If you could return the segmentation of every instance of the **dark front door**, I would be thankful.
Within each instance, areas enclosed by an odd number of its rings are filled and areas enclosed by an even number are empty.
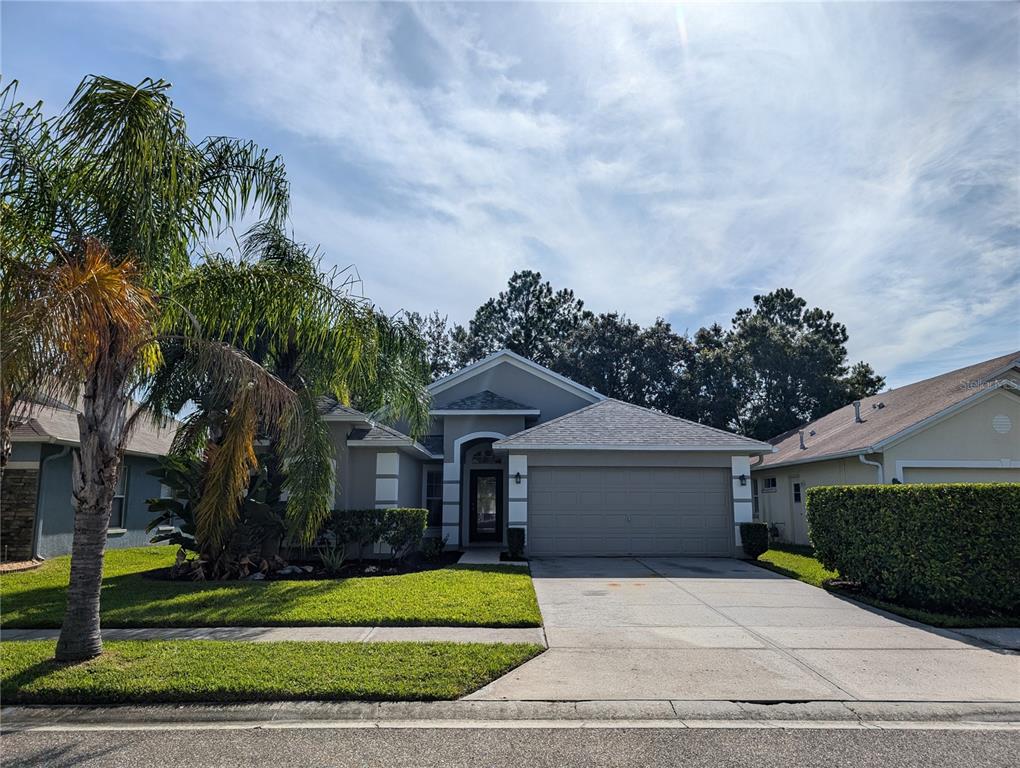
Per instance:
[[[470,538],[471,542],[488,541],[502,542],[503,505],[502,470],[471,470],[470,475]]]

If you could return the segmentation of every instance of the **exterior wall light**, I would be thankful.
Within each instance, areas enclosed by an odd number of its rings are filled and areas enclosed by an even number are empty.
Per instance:
[[[520,472],[516,472],[514,476],[514,478],[515,484],[520,485],[521,483],[521,474]]]
[[[747,481],[748,479],[746,474],[742,474],[740,475],[739,476],[739,481],[741,486],[745,486],[747,485]]]

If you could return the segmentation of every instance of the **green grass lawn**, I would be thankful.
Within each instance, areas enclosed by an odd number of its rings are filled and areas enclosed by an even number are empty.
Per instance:
[[[541,646],[526,644],[377,643],[278,642],[262,643],[188,640],[184,641],[107,641],[103,656],[78,664],[59,664],[53,660],[54,641],[9,641],[0,643],[0,694],[5,704],[70,703],[152,703],[156,702],[289,700],[302,699],[335,700],[434,700],[458,698],[488,683],[541,652]]]
[[[773,548],[761,556],[754,564],[815,586],[829,589],[836,594],[842,594],[859,601],[913,620],[936,626],[948,628],[1020,626],[1020,617],[996,616],[973,616],[944,613],[900,605],[868,596],[857,591],[829,587],[825,582],[838,578],[839,573],[827,569],[812,556],[810,548],[790,546],[779,549]]]
[[[104,627],[293,626],[443,626],[535,627],[542,623],[530,577],[524,568],[498,566],[456,566],[406,575],[328,580],[256,582],[173,582],[142,577],[146,571],[171,565],[176,549],[167,545],[140,548],[111,550],[106,553],[102,599],[102,623]],[[69,556],[51,559],[35,570],[0,575],[0,628],[55,628],[62,622],[69,571]]]

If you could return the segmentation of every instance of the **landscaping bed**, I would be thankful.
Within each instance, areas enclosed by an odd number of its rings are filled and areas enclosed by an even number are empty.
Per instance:
[[[371,644],[310,642],[253,643],[228,641],[188,640],[184,641],[107,641],[104,655],[78,664],[61,664],[53,661],[54,641],[7,641],[0,644],[0,694],[5,704],[82,703],[95,704],[301,700],[439,700],[459,698],[497,678],[541,652],[541,646],[526,644],[383,643]]]
[[[107,551],[102,596],[102,624],[107,627],[282,626],[435,626],[540,627],[541,618],[528,570],[509,566],[453,566],[400,575],[308,580],[195,582],[148,579],[145,573],[172,565],[176,552],[175,547],[157,546]],[[34,571],[0,575],[0,597],[4,606],[0,626],[7,628],[56,628],[62,622],[69,571],[69,556],[51,559]]]

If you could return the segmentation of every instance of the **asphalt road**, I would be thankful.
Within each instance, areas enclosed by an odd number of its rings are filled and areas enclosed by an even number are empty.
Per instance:
[[[529,767],[586,768],[590,766],[637,767],[734,766],[818,768],[919,766],[1015,767],[1020,749],[1020,731],[887,730],[653,729],[301,729],[181,730],[21,732],[2,735],[0,763],[6,768],[37,766],[49,768],[155,768],[166,766],[193,768],[270,766],[274,768],[301,768],[435,766],[475,768]]]

